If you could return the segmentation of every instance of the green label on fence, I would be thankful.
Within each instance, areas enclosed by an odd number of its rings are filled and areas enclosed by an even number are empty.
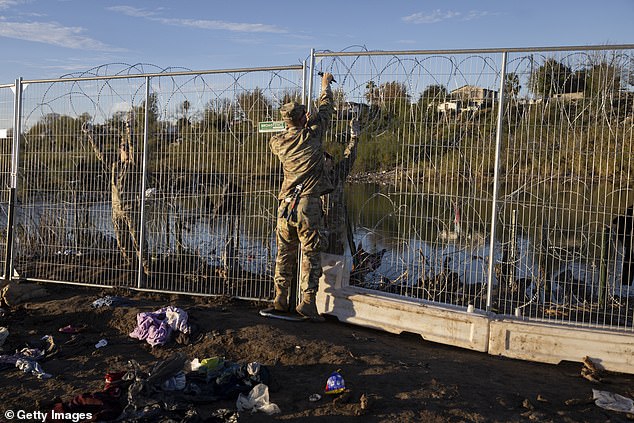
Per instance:
[[[283,121],[268,121],[264,122],[259,122],[258,127],[260,133],[271,132],[277,132],[285,130],[286,126],[285,122]]]

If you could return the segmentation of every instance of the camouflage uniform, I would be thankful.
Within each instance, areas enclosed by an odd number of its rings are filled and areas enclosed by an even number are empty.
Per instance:
[[[111,187],[112,221],[118,246],[127,266],[135,265],[134,255],[141,258],[144,271],[146,275],[150,273],[149,263],[145,257],[141,257],[141,247],[139,230],[141,226],[140,214],[135,211],[136,199],[139,189],[137,167],[135,162],[130,125],[127,121],[125,131],[120,140],[119,149],[126,153],[126,158],[109,156],[103,153],[95,141],[93,130],[87,131],[89,141],[98,158],[105,166],[110,168],[111,174]],[[143,251],[147,251],[147,245],[144,240]]]
[[[322,197],[323,207],[325,214],[325,226],[327,230],[328,240],[328,247],[327,252],[332,254],[343,255],[345,251],[345,245],[344,240],[347,236],[347,209],[344,194],[344,185],[347,178],[356,159],[357,149],[357,136],[352,136],[349,141],[344,151],[343,159],[333,165],[331,156],[326,158],[327,167],[329,167],[330,180],[334,188],[332,192]]]
[[[323,226],[323,212],[320,196],[331,191],[332,186],[324,169],[324,152],[322,146],[322,137],[328,126],[334,110],[332,92],[329,85],[322,90],[317,114],[310,117],[305,127],[289,126],[286,131],[271,138],[270,144],[272,152],[281,160],[284,174],[284,180],[278,198],[280,202],[277,221],[277,245],[278,249],[275,274],[275,285],[287,289],[296,278],[297,270],[297,255],[300,242],[302,250],[302,266],[300,286],[303,293],[316,293],[320,276],[322,274],[320,253],[324,248],[326,241]],[[288,221],[283,215],[291,204],[290,197],[298,184],[304,184],[296,211]]]

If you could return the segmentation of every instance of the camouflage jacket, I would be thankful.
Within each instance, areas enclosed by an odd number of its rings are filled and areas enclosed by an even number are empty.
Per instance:
[[[296,185],[303,183],[303,190],[301,196],[313,196],[318,197],[333,190],[328,176],[324,171],[324,154],[322,144],[322,138],[329,125],[334,109],[332,92],[329,85],[320,95],[318,112],[310,118],[306,126],[302,128],[298,127],[289,127],[282,133],[271,138],[270,145],[272,152],[278,157],[282,164],[284,175],[284,180],[278,196],[280,200],[291,195]]]
[[[141,174],[132,157],[126,162],[120,160],[119,155],[115,152],[103,152],[100,143],[95,139],[95,135],[91,130],[88,134],[88,139],[98,159],[111,174],[111,196],[113,213],[132,209],[134,201],[140,194],[140,186]],[[126,129],[120,137],[119,143],[126,142],[130,145],[132,145],[133,136],[130,130]]]

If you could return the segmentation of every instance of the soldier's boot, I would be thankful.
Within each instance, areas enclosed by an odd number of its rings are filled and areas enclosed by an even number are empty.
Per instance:
[[[276,284],[275,289],[276,294],[274,299],[273,306],[276,311],[285,312],[289,312],[288,295],[288,288],[277,285]]]
[[[301,303],[297,306],[296,311],[301,315],[308,318],[314,322],[323,322],[325,319],[318,313],[316,303],[316,293],[308,293],[304,292]]]

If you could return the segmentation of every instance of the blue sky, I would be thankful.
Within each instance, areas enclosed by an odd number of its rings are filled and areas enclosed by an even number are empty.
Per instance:
[[[634,0],[534,0],[528,1],[474,0],[438,1],[434,0],[294,1],[239,0],[227,1],[184,0],[176,1],[150,0],[0,0],[0,51],[2,55],[0,83],[11,83],[18,77],[29,79],[52,78],[110,63],[148,63],[163,68],[220,69],[298,64],[309,56],[310,49],[336,51],[357,49],[361,46],[368,50],[413,50],[615,44],[634,44]]]

